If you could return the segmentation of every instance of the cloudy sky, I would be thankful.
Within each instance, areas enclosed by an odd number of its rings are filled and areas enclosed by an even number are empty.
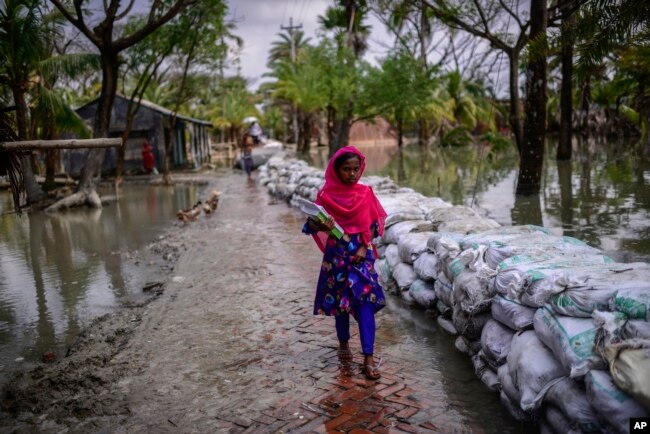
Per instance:
[[[294,25],[301,25],[305,35],[313,40],[317,39],[318,21],[318,16],[324,14],[327,7],[334,4],[335,0],[229,0],[230,19],[234,19],[237,27],[236,34],[244,39],[244,46],[241,56],[241,74],[251,80],[251,88],[256,89],[262,79],[262,73],[267,72],[266,65],[267,56],[272,42],[280,38],[276,35],[281,32],[281,26],[289,26],[289,21],[292,17]],[[383,56],[386,50],[385,46],[391,43],[391,39],[380,24],[374,17],[370,17],[368,24],[372,26],[368,52],[365,57],[371,62],[377,57]]]

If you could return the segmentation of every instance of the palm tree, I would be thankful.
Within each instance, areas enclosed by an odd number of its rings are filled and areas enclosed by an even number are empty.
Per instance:
[[[5,59],[0,65],[0,83],[8,88],[12,94],[16,111],[16,124],[18,140],[28,140],[29,111],[26,94],[30,84],[30,75],[40,61],[44,59],[46,42],[52,36],[49,34],[50,28],[44,24],[41,4],[39,0],[5,0],[0,8],[0,58]],[[21,159],[21,168],[24,179],[28,203],[36,202],[44,198],[45,194],[36,181],[30,157],[24,155]]]
[[[99,68],[99,57],[92,54],[78,54],[54,55],[54,40],[61,37],[62,21],[60,14],[46,11],[38,0],[10,0],[4,3],[4,9],[0,9],[0,53],[8,59],[3,69],[0,65],[0,83],[11,89],[17,114],[16,121],[19,141],[35,138],[53,139],[62,131],[71,131],[82,137],[89,137],[88,128],[81,119],[53,88],[58,77],[73,77],[81,71]],[[35,202],[45,197],[43,190],[36,182],[30,158],[22,157],[22,166],[28,203]],[[48,151],[46,158],[47,166],[46,189],[54,185],[54,170],[58,151]]]
[[[303,50],[307,47],[310,41],[310,38],[305,38],[304,32],[300,30],[296,30],[293,34],[288,31],[277,34],[281,39],[272,42],[267,61],[267,66],[269,69],[274,70],[277,63],[283,60],[291,59],[292,35],[296,58],[297,58],[301,55]]]

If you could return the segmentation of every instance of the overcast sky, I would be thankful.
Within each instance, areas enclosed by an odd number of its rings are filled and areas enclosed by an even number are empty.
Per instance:
[[[289,26],[289,20],[293,17],[293,25],[301,25],[306,37],[317,40],[318,16],[324,14],[328,6],[335,4],[335,0],[229,0],[229,18],[236,20],[237,31],[233,32],[244,39],[244,46],[241,56],[241,75],[251,80],[251,88],[256,89],[262,79],[262,73],[267,72],[266,65],[268,53],[272,42],[279,39],[278,34],[282,31],[280,26]],[[374,17],[369,17],[367,23],[372,27],[366,59],[374,63],[374,59],[385,54],[385,45],[391,43],[391,39],[382,26]]]

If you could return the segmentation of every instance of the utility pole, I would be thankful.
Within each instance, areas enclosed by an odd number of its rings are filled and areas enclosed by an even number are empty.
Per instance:
[[[281,27],[282,30],[286,30],[289,32],[291,40],[291,60],[294,64],[296,60],[296,51],[294,35],[294,30],[302,28],[302,24],[294,26],[293,23],[292,17],[290,17],[290,23],[288,27],[282,26]],[[297,113],[297,109],[294,104],[293,111],[293,117],[294,139],[298,149],[298,128]]]

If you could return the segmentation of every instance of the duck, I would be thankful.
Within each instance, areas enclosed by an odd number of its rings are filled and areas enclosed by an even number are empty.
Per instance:
[[[178,210],[176,214],[177,218],[185,223],[189,221],[193,221],[200,215],[201,211],[202,202],[198,201],[192,208],[182,210]]]
[[[207,202],[212,210],[215,210],[218,206],[219,198],[221,193],[217,190],[213,190]]]

